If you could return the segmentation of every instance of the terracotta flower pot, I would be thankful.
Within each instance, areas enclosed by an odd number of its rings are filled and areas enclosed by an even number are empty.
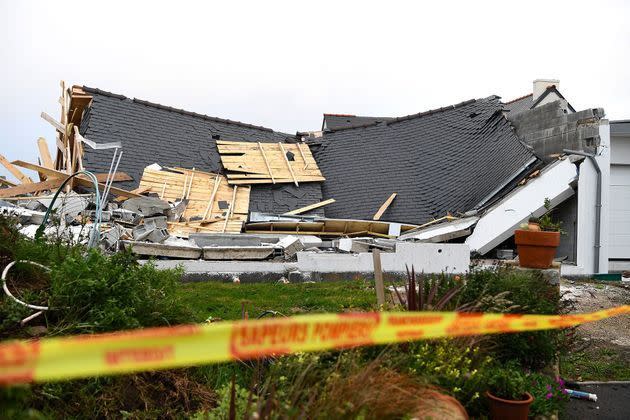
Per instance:
[[[519,258],[519,265],[522,267],[543,269],[551,266],[556,253],[556,249],[560,242],[560,232],[555,232],[541,231],[515,230],[515,244],[516,242]]]
[[[525,393],[526,400],[507,400],[494,396],[490,392],[486,392],[486,395],[489,401],[490,411],[490,418],[494,420],[527,420],[528,418],[530,406],[534,399],[531,394]]]

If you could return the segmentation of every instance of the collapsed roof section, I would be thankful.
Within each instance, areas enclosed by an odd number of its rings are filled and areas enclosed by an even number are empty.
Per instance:
[[[228,140],[246,142],[274,143],[295,141],[293,136],[263,127],[204,115],[164,106],[107,92],[85,86],[83,90],[92,96],[92,101],[81,122],[80,134],[97,143],[119,141],[122,145],[123,155],[118,169],[129,174],[134,180],[118,184],[125,188],[137,187],[145,167],[156,162],[163,165],[197,169],[201,171],[217,173],[222,171],[221,159],[217,147],[217,140]],[[297,188],[290,185],[254,185],[251,192],[250,210],[255,211],[284,213],[322,200],[320,183],[309,183]],[[83,162],[87,169],[97,172],[108,172],[111,162],[111,151],[85,148]],[[323,215],[323,209],[317,209],[310,214]]]
[[[446,214],[471,210],[511,180],[528,164],[536,159],[533,153],[520,142],[503,113],[503,108],[498,97],[492,96],[430,111],[353,128],[345,128],[324,132],[322,147],[315,153],[318,164],[327,180],[323,185],[324,197],[335,197],[336,202],[326,207],[326,216],[336,218],[371,219],[385,200],[395,191],[397,196],[382,215],[381,220],[421,224]]]

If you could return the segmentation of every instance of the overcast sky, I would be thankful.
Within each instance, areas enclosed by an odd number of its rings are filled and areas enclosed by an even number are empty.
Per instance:
[[[603,107],[610,119],[630,119],[630,6],[622,2],[542,1],[381,2],[359,1],[202,1],[28,1],[0,0],[0,152],[9,159],[37,160],[36,138],[42,136],[54,147],[54,130],[39,117],[41,110],[59,118],[59,81],[92,87],[202,113],[269,127],[289,133],[320,128],[322,112],[364,115],[399,116],[495,94],[507,100],[530,93],[534,78],[560,78],[562,92],[575,108]]]

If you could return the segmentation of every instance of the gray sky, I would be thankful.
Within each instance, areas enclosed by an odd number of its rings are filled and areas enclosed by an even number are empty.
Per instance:
[[[576,109],[603,107],[610,119],[630,119],[630,57],[630,5],[622,2],[544,1],[443,1],[439,2],[355,1],[203,1],[24,1],[0,0],[0,152],[9,159],[37,160],[36,137],[43,136],[53,148],[55,131],[39,117],[41,110],[59,118],[59,80],[92,87],[202,113],[257,124],[290,133],[320,128],[323,112],[397,117],[496,93],[506,101],[531,92],[531,81],[536,78],[560,78],[562,92]]]

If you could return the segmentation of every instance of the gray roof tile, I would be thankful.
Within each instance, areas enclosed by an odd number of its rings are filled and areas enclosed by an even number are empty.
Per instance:
[[[381,219],[385,220],[420,224],[449,213],[464,212],[470,210],[495,189],[511,178],[534,155],[521,144],[503,113],[503,109],[498,97],[489,98],[464,102],[460,104],[356,128],[343,128],[324,133],[322,144],[317,151],[316,158],[326,180],[323,185],[324,197],[337,199],[335,203],[325,207],[326,217],[371,219],[383,202],[395,191],[398,195]]]
[[[292,135],[276,132],[268,128],[203,115],[106,92],[98,89],[84,87],[85,91],[93,96],[92,104],[84,115],[80,130],[85,137],[98,143],[120,141],[123,146],[123,156],[118,170],[129,174],[135,180],[116,184],[122,188],[136,189],[145,166],[155,163],[165,166],[177,166],[211,172],[220,172],[222,167],[215,140],[222,140],[268,142],[283,142],[295,139]],[[295,196],[296,187],[290,184],[276,185],[256,185],[252,187],[250,210],[281,213],[321,201],[321,183],[303,183],[298,190],[304,194]],[[84,162],[86,169],[101,173],[108,173],[113,151],[99,151],[85,147]],[[319,209],[314,214],[323,215],[323,209]]]

